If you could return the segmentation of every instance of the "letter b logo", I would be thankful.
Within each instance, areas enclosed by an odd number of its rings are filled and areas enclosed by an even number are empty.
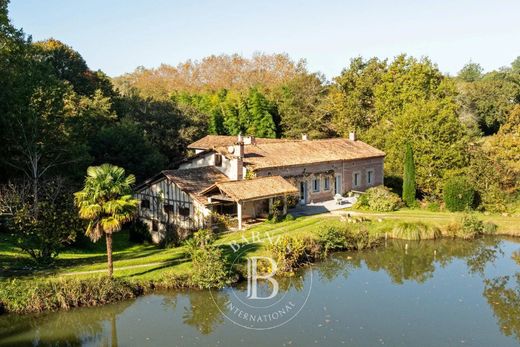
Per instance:
[[[247,289],[247,296],[249,299],[260,300],[266,300],[271,299],[277,295],[279,288],[279,283],[272,277],[276,274],[277,268],[277,264],[272,258],[263,256],[258,256],[256,257],[251,257],[247,259],[248,284]],[[273,287],[272,291],[270,295],[265,297],[258,297],[258,279],[263,279],[267,280],[271,283]],[[259,275],[257,269],[259,259],[267,260],[271,265],[271,273]]]

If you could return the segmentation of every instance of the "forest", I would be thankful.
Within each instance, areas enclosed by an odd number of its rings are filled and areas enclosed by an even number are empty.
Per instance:
[[[508,65],[486,73],[477,62],[469,62],[454,76],[446,75],[427,57],[414,57],[403,54],[390,59],[358,57],[346,62],[341,74],[330,79],[317,72],[308,71],[305,60],[294,60],[286,54],[215,55],[196,61],[189,60],[174,66],[165,64],[155,68],[138,67],[135,71],[113,78],[100,71],[93,71],[78,52],[57,38],[34,42],[30,35],[13,26],[8,15],[8,1],[0,0],[0,134],[2,141],[0,156],[0,203],[3,214],[15,215],[24,233],[33,233],[35,218],[67,234],[76,220],[71,194],[82,185],[87,167],[107,163],[117,165],[134,174],[139,182],[164,169],[173,168],[186,154],[186,145],[207,134],[235,135],[240,133],[262,137],[298,138],[305,133],[312,139],[345,136],[354,131],[358,138],[386,152],[385,183],[396,191],[402,186],[403,162],[407,146],[413,148],[419,201],[440,202],[444,183],[452,177],[462,177],[477,193],[477,210],[504,213],[517,211],[520,182],[520,56]]]

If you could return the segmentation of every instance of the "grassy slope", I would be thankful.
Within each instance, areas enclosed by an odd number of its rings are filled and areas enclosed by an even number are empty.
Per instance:
[[[129,243],[126,234],[120,233],[115,236],[114,249],[114,259],[115,275],[129,279],[152,279],[160,277],[163,273],[171,273],[182,274],[190,271],[190,264],[186,257],[184,247],[161,249],[153,245],[137,245]],[[12,244],[6,236],[0,235],[0,268],[5,270],[25,268],[25,277],[50,277],[73,273],[106,269],[105,243],[101,241],[86,250],[69,250],[59,255],[54,268],[45,270],[31,269],[32,263],[30,259]],[[230,252],[231,248],[226,245],[234,241],[243,243],[243,237],[250,240],[253,232],[265,239],[267,233],[273,236],[284,234],[303,236],[313,236],[324,224],[339,223],[339,217],[329,214],[307,217],[302,217],[295,220],[274,224],[262,224],[242,232],[229,232],[221,234],[217,242]],[[432,212],[420,210],[403,210],[398,212],[388,213],[361,213],[375,221],[380,217],[384,221],[371,223],[371,231],[375,233],[387,231],[396,223],[400,221],[423,221],[441,227],[457,219],[461,215],[447,212]],[[480,215],[481,219],[494,222],[499,226],[498,233],[520,236],[520,217],[486,216]],[[82,277],[91,276],[98,276],[99,273],[73,274]],[[251,252],[260,253],[266,250],[260,245]],[[136,268],[123,268],[137,266]]]

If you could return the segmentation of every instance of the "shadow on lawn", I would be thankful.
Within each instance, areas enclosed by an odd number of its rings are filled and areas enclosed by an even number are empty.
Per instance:
[[[68,256],[55,258],[51,263],[45,264],[39,264],[31,258],[25,255],[22,250],[17,247],[13,238],[2,237],[2,246],[0,250],[0,278],[21,277],[55,273],[58,270],[66,270],[69,268],[106,262],[105,244],[104,239],[99,240],[96,244],[80,248],[71,248],[63,250],[60,254]],[[141,245],[127,241],[128,235],[123,234],[115,236],[119,239],[114,245],[114,249],[113,259],[115,262],[150,257],[165,251],[153,245]],[[172,254],[173,260],[183,255]]]

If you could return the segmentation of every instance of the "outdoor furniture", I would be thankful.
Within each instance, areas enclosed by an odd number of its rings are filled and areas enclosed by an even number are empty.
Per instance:
[[[337,195],[334,195],[334,199],[337,205],[341,205],[342,204],[343,196],[339,194],[335,194]]]

